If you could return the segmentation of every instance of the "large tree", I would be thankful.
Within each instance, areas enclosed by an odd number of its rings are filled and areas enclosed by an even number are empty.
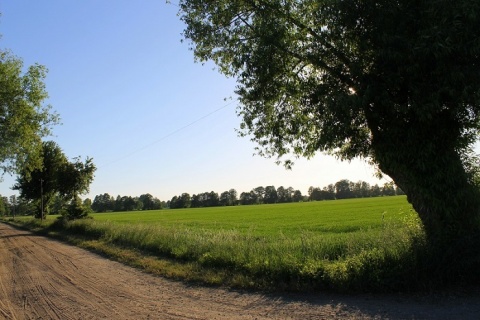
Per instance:
[[[242,118],[241,132],[258,143],[259,154],[284,158],[290,155],[312,157],[317,151],[333,153],[345,160],[361,157],[373,162],[384,173],[390,176],[406,194],[421,218],[428,238],[431,242],[444,243],[477,233],[479,228],[480,192],[474,182],[475,167],[470,152],[480,127],[480,0],[464,0],[368,1],[362,0],[180,0],[180,16],[187,26],[183,35],[190,40],[196,59],[200,61],[213,60],[224,74],[238,78],[239,113]]]
[[[44,82],[47,70],[44,66],[36,64],[25,69],[22,60],[8,51],[0,50],[0,171],[11,173],[18,172],[25,168],[32,170],[41,166],[41,158],[42,138],[49,135],[52,126],[58,123],[58,116],[51,112],[50,106],[44,104],[48,97]]]

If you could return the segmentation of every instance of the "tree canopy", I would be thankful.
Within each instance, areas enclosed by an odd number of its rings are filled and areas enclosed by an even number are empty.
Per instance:
[[[30,171],[41,166],[41,160],[42,138],[50,135],[52,126],[58,123],[59,118],[56,114],[51,112],[51,107],[43,103],[48,97],[44,82],[47,70],[44,66],[36,64],[27,68],[25,72],[22,60],[8,51],[0,50],[0,168],[3,172],[14,173],[26,168]]]
[[[91,158],[87,158],[83,164],[79,158],[75,158],[74,162],[70,162],[61,149],[55,142],[51,141],[43,142],[41,160],[42,160],[41,167],[32,171],[24,169],[19,175],[13,189],[20,191],[20,196],[27,200],[34,201],[37,207],[37,217],[42,218],[47,214],[52,203],[56,196],[60,197],[66,201],[71,201],[71,209],[75,212],[79,210],[77,195],[88,192],[90,184],[93,180],[96,168]]]
[[[290,155],[310,157],[319,151],[332,153],[344,160],[362,156],[377,165],[380,170],[390,176],[407,195],[422,220],[428,239],[433,243],[444,243],[477,233],[479,229],[480,195],[478,187],[474,185],[476,168],[470,156],[472,144],[476,141],[480,127],[480,2],[476,0],[365,1],[319,0],[180,0],[180,18],[187,24],[184,35],[189,40],[196,59],[200,61],[213,60],[224,74],[235,77],[238,82],[237,93],[240,99],[241,135],[249,137],[258,144],[258,152],[268,157],[276,157],[290,167]]]

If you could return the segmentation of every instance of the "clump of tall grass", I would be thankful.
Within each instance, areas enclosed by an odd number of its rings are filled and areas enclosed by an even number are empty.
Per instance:
[[[357,232],[343,233],[320,233],[309,231],[302,231],[295,235],[285,235],[280,231],[275,235],[260,235],[253,228],[247,232],[234,229],[208,229],[181,227],[166,227],[156,224],[134,224],[128,225],[105,221],[81,220],[56,222],[50,227],[71,236],[75,235],[88,239],[94,239],[109,245],[138,250],[147,254],[196,264],[200,268],[207,270],[223,270],[235,277],[249,279],[249,284],[239,284],[240,286],[249,287],[297,290],[311,290],[327,288],[340,291],[401,290],[413,288],[418,276],[419,254],[417,248],[422,247],[423,233],[418,220],[412,215],[407,215],[403,223],[385,222],[382,229],[363,229]]]

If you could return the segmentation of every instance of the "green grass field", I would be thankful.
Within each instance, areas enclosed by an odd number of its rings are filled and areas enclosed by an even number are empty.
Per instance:
[[[354,232],[369,229],[379,230],[387,223],[400,223],[412,213],[412,208],[403,195],[397,197],[389,197],[354,199],[335,201],[311,202],[263,205],[223,207],[146,211],[111,213],[99,213],[90,215],[97,221],[111,221],[116,223],[157,225],[167,228],[183,228],[216,231],[234,230],[244,234],[247,233],[262,236],[274,236],[279,234],[296,235],[306,232],[313,232],[323,234],[337,234]]]
[[[415,212],[404,196],[268,205],[224,207],[92,214],[93,219],[81,220],[54,224],[55,232],[61,232],[71,238],[76,236],[84,239],[84,246],[99,250],[151,271],[176,278],[232,287],[272,289],[307,290],[330,288],[337,290],[360,290],[397,288],[404,278],[411,276],[416,267],[416,257],[412,249],[414,243],[418,243],[423,234]],[[119,248],[136,252],[137,258],[121,258],[122,254],[110,248]],[[158,266],[159,260],[169,261]],[[147,261],[144,256],[154,257]]]

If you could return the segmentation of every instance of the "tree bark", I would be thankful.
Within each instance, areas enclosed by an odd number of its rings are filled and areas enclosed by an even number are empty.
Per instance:
[[[419,215],[421,220],[429,243],[437,247],[448,246],[479,233],[480,229],[480,195],[479,188],[474,185],[454,144],[456,133],[449,121],[444,121],[440,118],[429,126],[416,121],[404,121],[402,126],[390,123],[386,130],[377,130],[374,134],[372,141],[375,159],[378,163],[380,170],[390,176],[395,182],[407,195],[408,200]]]

